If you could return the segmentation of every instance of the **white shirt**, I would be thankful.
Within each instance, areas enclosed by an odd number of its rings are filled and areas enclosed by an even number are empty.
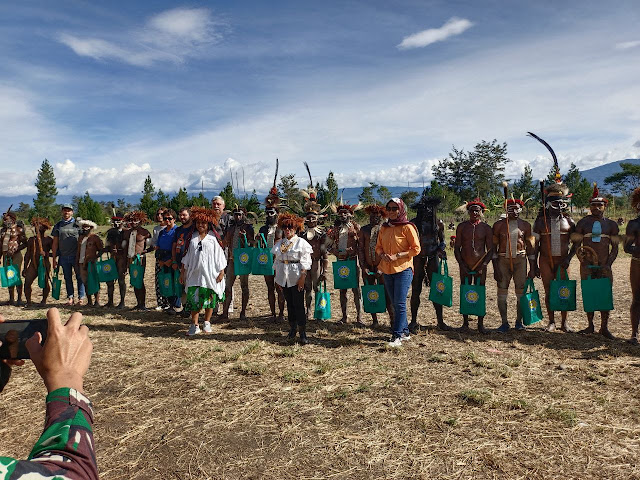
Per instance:
[[[213,232],[209,232],[201,242],[199,233],[195,231],[186,254],[182,259],[182,263],[185,269],[185,277],[186,287],[194,286],[203,287],[211,289],[220,297],[224,294],[225,288],[225,277],[219,282],[215,281],[220,272],[226,268],[227,264],[223,249],[219,244]]]
[[[296,285],[300,277],[303,270],[310,270],[312,263],[311,253],[314,251],[311,246],[306,240],[294,235],[290,240],[283,238],[277,241],[271,251],[274,256],[275,282],[282,287],[290,287]],[[284,261],[291,261],[296,263],[284,263]],[[281,251],[286,249],[286,252]]]

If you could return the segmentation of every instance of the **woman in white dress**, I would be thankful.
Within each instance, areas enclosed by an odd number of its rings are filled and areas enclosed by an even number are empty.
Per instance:
[[[200,333],[199,322],[199,313],[204,308],[204,332],[211,333],[211,327],[210,320],[217,303],[223,300],[225,288],[225,269],[227,265],[227,261],[214,229],[217,222],[215,211],[194,207],[191,215],[197,231],[192,237],[182,261],[181,282],[187,289],[187,307],[191,313],[192,323],[187,335],[192,336]]]
[[[294,340],[299,330],[300,344],[304,345],[307,343],[305,306],[304,297],[304,290],[306,275],[312,264],[311,254],[313,250],[310,244],[305,240],[297,236],[297,232],[301,230],[304,222],[302,218],[290,213],[280,213],[278,220],[278,226],[282,229],[284,237],[274,244],[272,251],[274,258],[275,281],[283,290],[287,308],[290,327],[288,338]]]

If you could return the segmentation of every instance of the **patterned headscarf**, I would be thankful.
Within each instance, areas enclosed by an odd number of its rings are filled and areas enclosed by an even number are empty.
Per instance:
[[[399,208],[398,213],[398,217],[394,220],[388,219],[388,223],[392,225],[403,225],[411,223],[408,219],[407,214],[407,209],[405,204],[403,200],[399,198],[393,198],[387,202],[387,206],[391,201],[397,204]]]

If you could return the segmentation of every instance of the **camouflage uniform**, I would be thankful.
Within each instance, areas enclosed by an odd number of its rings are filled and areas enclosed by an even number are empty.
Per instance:
[[[27,460],[18,460],[7,457],[0,457],[0,480],[38,479],[81,480],[89,480],[98,479],[97,467],[92,430],[93,414],[91,403],[85,396],[73,389],[61,388],[49,393],[46,399],[46,419],[44,432],[33,448]]]

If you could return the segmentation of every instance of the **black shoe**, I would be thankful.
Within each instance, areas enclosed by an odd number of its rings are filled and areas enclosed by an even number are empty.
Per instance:
[[[177,314],[177,313],[173,307],[166,309],[165,312],[166,313],[169,315],[173,316]]]
[[[306,345],[308,342],[306,332],[305,330],[301,330],[300,333],[300,337],[299,341],[300,345]]]
[[[292,326],[288,334],[288,338],[291,339],[295,339],[297,331],[297,330],[296,326]]]

